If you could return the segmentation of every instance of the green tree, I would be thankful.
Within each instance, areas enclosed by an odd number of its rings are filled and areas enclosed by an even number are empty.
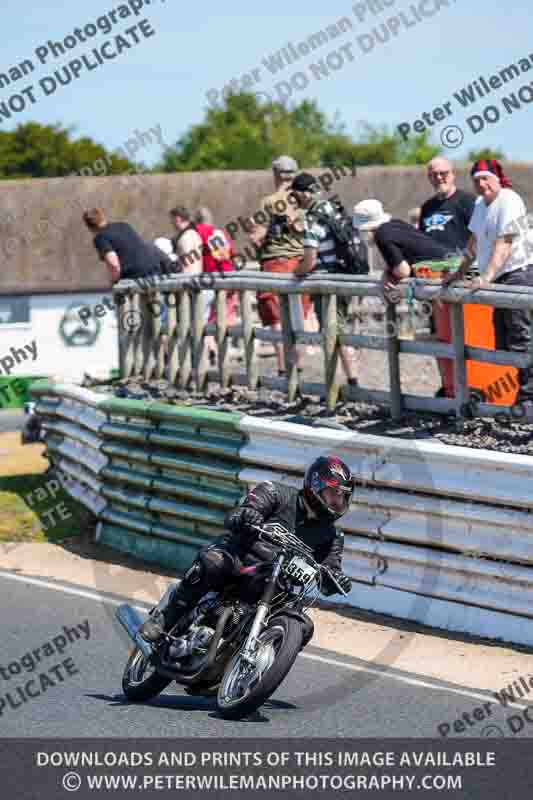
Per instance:
[[[290,110],[278,103],[260,103],[253,94],[239,93],[228,96],[223,107],[208,110],[205,121],[190,128],[175,146],[165,150],[162,162],[154,169],[164,172],[193,171],[212,169],[229,170],[265,169],[276,155],[286,151],[297,159],[301,167],[330,167],[336,164],[355,165],[424,164],[440,152],[440,148],[430,144],[428,134],[422,134],[405,142],[385,129],[365,125],[357,142],[346,132],[345,127],[337,118],[331,122],[314,101],[305,100]]]
[[[474,162],[480,160],[489,160],[494,159],[498,161],[502,161],[506,159],[504,153],[499,149],[493,149],[488,147],[475,151],[470,151],[467,156],[468,160]]]
[[[105,159],[106,170],[98,174],[124,174],[135,168],[133,163],[108,152],[105,147],[95,142],[90,137],[84,137],[74,140],[72,136],[72,129],[67,129],[58,124],[45,126],[34,122],[19,125],[13,132],[0,132],[0,178],[20,178],[61,177],[91,166],[100,159]]]

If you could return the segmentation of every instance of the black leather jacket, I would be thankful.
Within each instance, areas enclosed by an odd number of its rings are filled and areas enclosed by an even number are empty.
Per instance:
[[[334,570],[341,570],[344,537],[343,533],[337,530],[332,522],[310,517],[304,504],[301,491],[277,482],[266,481],[259,484],[244,498],[238,506],[226,515],[225,525],[230,528],[233,517],[244,507],[253,508],[263,515],[265,522],[279,522],[292,532],[313,550],[315,560]],[[252,540],[245,535],[232,533],[224,537],[227,543],[235,546],[241,551],[261,560],[272,560],[276,552],[266,544]]]

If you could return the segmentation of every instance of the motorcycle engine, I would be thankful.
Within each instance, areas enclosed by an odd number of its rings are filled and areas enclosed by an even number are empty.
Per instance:
[[[187,658],[191,659],[187,666],[189,668],[195,668],[201,666],[194,663],[198,660],[200,662],[206,655],[211,641],[215,632],[212,628],[205,626],[192,626],[186,636],[181,637],[175,640],[169,647],[169,656],[174,660],[179,661]]]

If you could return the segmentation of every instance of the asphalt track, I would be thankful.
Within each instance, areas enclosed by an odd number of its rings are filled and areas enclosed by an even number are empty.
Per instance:
[[[440,737],[436,727],[490,701],[494,701],[489,718],[465,731],[460,737],[500,734],[483,732],[489,725],[498,726],[507,738],[511,735],[504,719],[511,714],[520,714],[519,709],[502,709],[485,690],[478,691],[390,668],[382,670],[362,661],[309,646],[298,658],[292,671],[270,701],[252,719],[230,723],[217,716],[213,700],[186,696],[181,688],[172,683],[163,694],[148,703],[137,705],[127,702],[121,691],[121,675],[129,648],[127,637],[111,614],[121,598],[100,596],[85,588],[0,572],[1,621],[0,696],[4,701],[8,691],[15,700],[1,705],[0,737],[196,737],[358,737]],[[66,643],[62,653],[44,654],[43,645],[64,634],[63,625],[72,628],[89,623],[89,639],[79,628],[80,638]],[[30,673],[28,659],[22,668],[21,658],[39,647],[41,660]],[[29,691],[42,694],[23,701],[15,690],[34,678]],[[11,663],[18,662],[20,674],[5,673]],[[67,666],[51,673],[50,669],[70,658]],[[47,674],[43,687],[38,676]],[[528,736],[527,725],[521,735]]]

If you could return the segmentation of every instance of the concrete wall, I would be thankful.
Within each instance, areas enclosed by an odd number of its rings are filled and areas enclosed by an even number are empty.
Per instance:
[[[92,246],[92,238],[81,221],[81,213],[87,207],[98,205],[105,209],[110,219],[128,221],[147,239],[170,232],[167,211],[177,203],[190,206],[207,205],[213,209],[217,224],[224,225],[240,216],[249,216],[257,210],[261,197],[273,191],[270,171],[237,172],[211,172],[91,178],[87,177],[2,181],[0,197],[0,294],[19,292],[99,291],[110,287],[107,275]],[[423,168],[400,168],[371,167],[359,169],[355,180],[346,168],[347,177],[334,181],[332,191],[337,192],[348,207],[365,198],[374,197],[380,199],[392,214],[407,219],[409,209],[423,202],[432,193]],[[529,208],[533,208],[533,164],[506,164],[509,174]],[[470,179],[460,172],[459,187],[470,188]],[[238,246],[246,245],[246,236],[237,237]],[[316,174],[323,174],[326,170],[311,170]]]

